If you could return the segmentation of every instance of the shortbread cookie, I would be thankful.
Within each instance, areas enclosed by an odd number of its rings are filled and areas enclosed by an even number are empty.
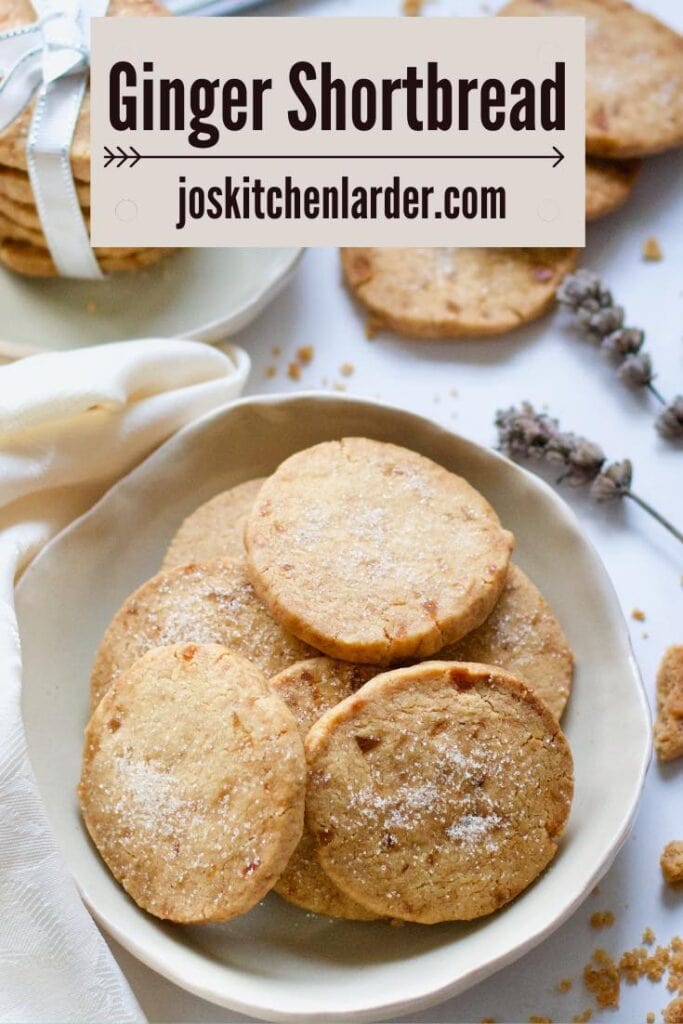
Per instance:
[[[355,692],[377,672],[372,667],[350,664],[322,657],[295,664],[270,680],[270,688],[290,707],[303,739],[314,723],[327,711]],[[288,901],[307,910],[332,917],[359,920],[373,920],[378,916],[349,898],[334,885],[321,868],[316,853],[316,842],[313,833],[304,825],[302,838],[274,888],[277,893]]]
[[[151,650],[118,679],[94,713],[86,729],[79,797],[87,829],[111,872],[140,907],[163,919],[184,923],[228,920],[249,910],[271,889],[299,840],[302,831],[306,772],[303,748],[296,724],[283,702],[269,690],[262,674],[247,660],[219,645],[182,644]]]
[[[381,915],[428,924],[441,921],[473,919],[497,910],[525,889],[552,860],[569,814],[573,790],[573,770],[570,749],[553,715],[519,680],[493,667],[463,663],[429,662],[377,676],[324,716],[311,729],[305,743],[309,771],[305,819],[318,840],[318,855],[325,871],[340,889]]]
[[[484,623],[457,642],[438,653],[439,660],[482,663],[496,666],[505,670],[528,685],[542,700],[559,720],[569,698],[573,672],[573,655],[558,621],[538,589],[518,566],[510,565],[502,594],[491,614]]]
[[[37,247],[28,242],[5,238],[0,235],[0,262],[9,269],[25,276],[40,277],[51,277],[59,275],[47,249]],[[138,249],[134,255],[123,257],[99,256],[99,250],[95,250],[100,268],[106,275],[138,271],[155,264],[176,250],[170,249]]]
[[[330,657],[379,665],[431,654],[480,625],[491,612],[503,588],[513,541],[486,500],[466,481],[419,454],[397,446],[363,438],[345,438],[339,441],[325,442],[289,457],[262,486],[247,524],[245,534],[249,573],[256,590],[280,624]]]
[[[35,247],[41,249],[48,253],[47,244],[41,228],[36,229],[17,220],[12,220],[0,211],[0,238],[9,240],[26,242]],[[106,258],[112,261],[119,261],[123,263],[128,260],[136,260],[139,254],[147,254],[150,250],[135,247],[98,247],[93,250],[100,257]]]
[[[245,524],[256,497],[265,478],[258,478],[244,482],[217,495],[201,506],[184,520],[170,544],[162,566],[168,568],[196,561],[206,561],[219,557],[225,557],[241,560],[245,560],[244,537]]]
[[[676,997],[662,1010],[663,1024],[683,1024],[683,997]]]
[[[35,99],[0,135],[0,165],[24,172],[27,171],[26,145],[35,103]],[[83,182],[90,182],[90,95],[88,89],[82,103],[75,129],[71,150],[71,165],[75,178]],[[0,10],[0,32],[13,29],[36,21],[36,14],[29,0],[3,0]],[[156,0],[110,0],[106,16],[166,16],[169,12]]]
[[[274,621],[254,592],[242,563],[227,560],[192,564],[161,572],[145,583],[126,600],[111,622],[98,649],[91,676],[91,701],[94,709],[113,682],[148,650],[169,644],[189,642],[223,644],[250,660],[269,678],[293,663],[313,656],[317,653],[288,633]]]
[[[0,165],[0,194],[11,201],[26,204],[35,204],[35,199],[28,173]],[[84,208],[90,208],[90,186],[84,182],[75,181],[76,189],[80,205]]]
[[[683,143],[683,38],[666,25],[622,0],[512,0],[499,13],[505,15],[566,15],[586,17],[586,149],[589,154],[617,158],[640,156],[658,152]]]
[[[683,645],[669,647],[666,651],[660,665],[657,678],[657,715],[654,732],[655,746],[659,760],[668,761],[683,756]]]
[[[637,160],[605,160],[589,156],[586,161],[586,220],[592,220],[600,218],[612,212],[624,204],[630,195],[641,168],[641,162]]]
[[[563,277],[576,266],[579,251],[572,249],[527,248],[347,248],[340,251],[346,285],[371,313],[374,324],[413,338],[441,338],[474,337],[505,333],[539,317],[553,304],[555,293]]]
[[[674,840],[667,844],[662,853],[660,861],[663,876],[666,882],[673,886],[683,885],[683,840]]]

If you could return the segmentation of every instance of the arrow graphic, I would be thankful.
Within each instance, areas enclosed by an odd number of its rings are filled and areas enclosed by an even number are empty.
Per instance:
[[[130,151],[126,152],[120,145],[116,147],[117,153],[105,145],[104,150],[105,155],[104,164],[105,168],[116,161],[115,167],[119,168],[127,162],[129,167],[134,167],[139,160],[143,158],[139,152],[132,146],[130,147]]]
[[[566,158],[563,153],[553,144],[553,152],[545,154],[440,154],[421,155],[413,153],[409,154],[290,154],[217,154],[213,153],[141,154],[131,145],[127,151],[120,146],[116,146],[115,151],[108,146],[104,146],[104,164],[105,168],[113,164],[117,168],[125,166],[132,168],[141,160],[249,160],[257,159],[276,160],[318,160],[327,159],[348,160],[352,159],[429,160],[550,160],[554,169]]]

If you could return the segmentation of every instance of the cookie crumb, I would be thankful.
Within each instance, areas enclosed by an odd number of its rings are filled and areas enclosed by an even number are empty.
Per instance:
[[[575,1014],[572,1018],[572,1024],[588,1024],[592,1017],[592,1009],[587,1009],[582,1012],[578,1014]]]
[[[646,1024],[654,1024],[655,1020],[655,1016],[654,1012],[650,1011],[646,1014]]]
[[[97,303],[93,300],[89,300],[86,304],[85,308],[87,312],[92,314],[96,313],[98,308]]]
[[[572,987],[572,981],[568,978],[564,978],[559,981],[557,985],[557,991],[564,994],[568,993]]]
[[[634,608],[631,613],[631,618],[636,621],[641,622],[645,622],[646,618],[645,612],[638,608]]]
[[[618,1008],[620,993],[620,976],[618,968],[611,956],[602,948],[597,948],[594,952],[590,963],[584,968],[583,977],[585,986],[592,994],[599,1008]]]
[[[355,372],[355,368],[353,364],[349,362],[346,362],[341,364],[339,368],[339,372],[342,376],[347,377],[351,376]]]
[[[307,346],[302,346],[297,349],[296,356],[300,364],[307,365],[312,362],[315,352],[313,345],[305,345]]]
[[[545,1016],[531,1015],[529,1019],[529,1024],[553,1024],[552,1018]]]
[[[277,368],[272,365],[267,366],[264,372],[265,379],[271,379],[275,377],[277,372]]]
[[[482,1018],[480,1024],[496,1024],[495,1018],[487,1017],[486,1018]]]
[[[654,943],[656,936],[653,930],[649,926],[644,929],[641,941],[646,944],[650,945]]]
[[[668,843],[664,849],[660,859],[660,863],[663,876],[666,882],[672,886],[678,886],[683,884],[683,840],[675,840]]]
[[[597,929],[612,927],[615,921],[615,915],[610,911],[597,911],[592,914],[590,918],[590,924],[592,928]]]
[[[418,16],[422,13],[423,0],[403,0],[402,7],[402,13],[406,16]]]
[[[659,667],[657,678],[657,715],[654,728],[654,739],[657,755],[660,761],[673,760],[683,755],[683,645],[673,645],[666,650]]]
[[[664,1009],[663,1014],[664,1024],[683,1024],[683,998],[676,998]]]
[[[282,350],[280,346],[273,346],[272,350],[271,351],[272,356],[276,358],[281,355]]]
[[[642,249],[642,256],[645,261],[661,261],[663,257],[663,254],[659,243],[656,237],[650,236],[644,241]]]
[[[335,380],[332,385],[333,389],[338,392],[347,392],[347,386],[342,382]]]
[[[291,362],[288,367],[288,375],[291,380],[295,381],[299,381],[301,377],[301,368],[299,364],[295,362]]]

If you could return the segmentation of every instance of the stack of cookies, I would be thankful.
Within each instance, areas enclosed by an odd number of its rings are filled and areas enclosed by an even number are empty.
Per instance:
[[[55,276],[57,272],[51,257],[43,231],[28,173],[26,147],[35,100],[0,135],[0,261],[13,271],[30,276]],[[71,151],[71,166],[75,181],[77,196],[87,227],[90,222],[90,103],[88,91],[83,101],[75,129]],[[95,248],[101,270],[106,274],[136,270],[157,262],[172,250],[165,249],[116,248]],[[35,12],[28,0],[0,0],[0,31],[10,30],[35,21]],[[168,13],[158,0],[111,0],[107,14],[113,16],[160,16]]]
[[[510,0],[498,13],[503,16],[578,16],[586,18],[586,220],[594,220],[610,213],[626,203],[637,179],[642,158],[683,144],[683,38],[670,28],[622,0]],[[414,338],[476,337],[502,334],[537,318],[552,306],[556,290],[564,275],[573,269],[579,253],[571,249],[406,249],[350,248],[341,251],[342,268],[347,287],[370,313],[369,330],[387,329]]]
[[[128,598],[109,625],[95,659],[91,681],[92,714],[86,733],[79,796],[87,830],[114,876],[141,907],[166,920],[197,923],[227,919],[245,912],[271,890],[307,911],[354,920],[390,919],[424,924],[477,918],[497,910],[523,891],[552,860],[569,814],[573,789],[572,757],[559,723],[570,692],[574,659],[559,624],[535,585],[510,559],[514,541],[484,497],[463,479],[415,452],[364,437],[319,444],[290,457],[267,479],[250,481],[213,498],[185,520],[171,543],[160,572]]]

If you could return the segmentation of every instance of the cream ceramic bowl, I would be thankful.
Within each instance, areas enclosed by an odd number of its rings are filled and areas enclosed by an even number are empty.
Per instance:
[[[377,1020],[427,1007],[476,983],[539,943],[573,913],[613,861],[633,821],[650,753],[650,718],[619,606],[606,572],[567,505],[543,482],[510,462],[415,415],[374,403],[326,394],[244,400],[204,418],[169,441],[112,490],[90,512],[55,539],[27,571],[18,589],[18,609],[25,662],[24,711],[31,760],[50,818],[70,868],[93,915],[133,955],[179,985],[211,1001],[270,1021]],[[555,609],[577,657],[575,687],[563,724],[575,754],[576,794],[569,827],[555,861],[537,882],[504,910],[473,923],[393,928],[381,923],[336,922],[302,912],[271,895],[249,915],[221,926],[179,927],[161,923],[139,910],[117,885],[91,845],[80,818],[75,793],[88,700],[88,677],[95,649],[112,614],[131,591],[158,569],[168,541],[185,515],[216,492],[249,478],[270,473],[289,454],[322,440],[344,435],[365,435],[411,447],[463,475],[486,495],[517,539],[516,561],[532,576]]]

